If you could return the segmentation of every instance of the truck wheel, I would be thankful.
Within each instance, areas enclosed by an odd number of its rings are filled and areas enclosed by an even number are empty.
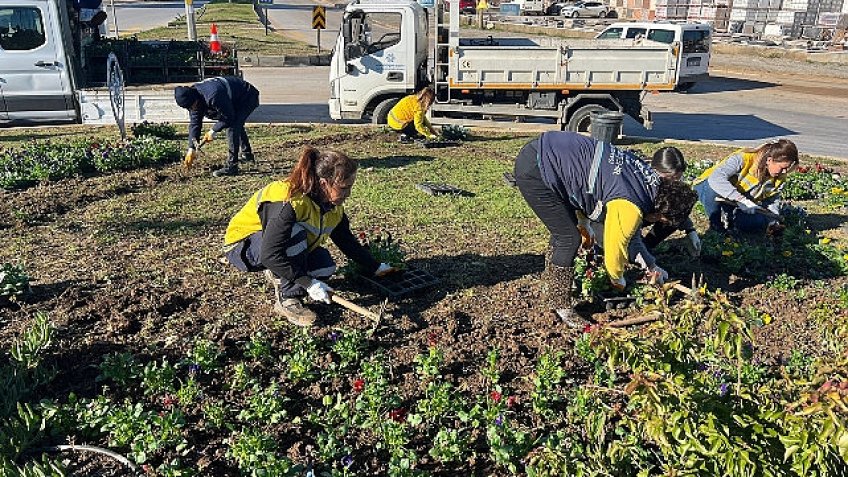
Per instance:
[[[386,124],[387,122],[388,115],[391,110],[399,100],[401,98],[387,98],[377,104],[373,111],[372,116],[372,124]]]
[[[589,104],[581,107],[574,112],[568,122],[567,127],[569,131],[585,133],[591,133],[591,114],[595,112],[602,113],[609,112],[608,109],[596,104]]]

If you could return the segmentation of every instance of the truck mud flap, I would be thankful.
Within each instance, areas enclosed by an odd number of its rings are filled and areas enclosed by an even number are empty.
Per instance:
[[[641,122],[646,129],[651,130],[653,126],[652,115],[651,111],[647,108],[643,106],[640,112],[640,116]]]

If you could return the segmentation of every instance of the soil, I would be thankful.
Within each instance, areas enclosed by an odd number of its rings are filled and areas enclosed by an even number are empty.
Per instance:
[[[162,234],[161,223],[134,224],[134,229],[81,220],[80,215],[94,212],[101,202],[118,198],[133,205],[135,194],[178,185],[186,179],[176,166],[106,176],[61,180],[22,191],[1,193],[0,224],[4,244],[0,261],[23,261],[33,276],[33,292],[12,306],[0,309],[0,342],[6,348],[36,311],[47,311],[58,328],[50,363],[60,371],[56,380],[40,397],[65,399],[69,391],[88,398],[101,392],[97,366],[108,352],[129,351],[141,356],[169,356],[174,363],[185,357],[193,337],[203,336],[220,344],[228,360],[242,357],[243,346],[257,330],[269,331],[276,351],[288,353],[291,328],[283,327],[271,311],[271,292],[259,274],[243,274],[220,262],[219,238],[227,223],[201,220],[178,234]],[[491,345],[500,346],[503,385],[521,401],[527,401],[532,383],[523,377],[531,375],[540,352],[565,349],[572,380],[585,376],[585,364],[570,353],[578,331],[562,326],[545,307],[540,281],[545,259],[541,254],[524,252],[507,238],[487,237],[459,229],[442,231],[438,240],[422,242],[411,252],[409,265],[438,277],[442,283],[390,304],[391,321],[384,321],[375,329],[369,345],[385,349],[393,363],[393,382],[404,399],[420,395],[420,382],[412,371],[414,358],[434,342],[445,351],[446,377],[471,395],[487,391],[479,370]],[[703,274],[710,287],[726,290],[739,305],[755,304],[774,317],[774,324],[757,329],[760,344],[755,350],[763,361],[784,361],[796,348],[814,356],[820,352],[818,331],[806,320],[809,304],[826,298],[830,290],[846,285],[845,277],[832,278],[824,289],[810,287],[807,300],[771,290],[749,278],[728,275],[716,266],[686,257],[679,237],[673,237],[668,251],[658,255],[658,261],[681,277]],[[231,475],[233,471],[223,458],[228,431],[203,431],[201,412],[189,413],[190,452],[184,461],[197,462],[204,475]],[[289,415],[303,415],[326,395],[349,392],[350,383],[337,377],[306,384],[291,383],[279,366],[262,370],[279,383],[289,399]],[[317,305],[320,322],[313,332],[323,338],[335,328],[370,329],[371,321],[335,305]],[[314,439],[302,425],[289,422],[276,427],[280,449],[305,464]],[[375,310],[383,299],[364,283],[334,279],[329,283],[345,297]],[[200,382],[220,400],[240,399],[218,381],[222,378],[204,375]],[[589,307],[593,319],[600,322],[639,315],[636,309],[606,311]],[[370,139],[392,141],[391,134],[363,132],[337,141]],[[378,472],[375,455],[357,456],[365,474]],[[401,238],[416,231],[400,224],[391,232]],[[465,473],[492,473],[469,463]],[[280,166],[259,160],[258,169],[274,170]],[[105,473],[78,473],[82,475],[121,475]],[[284,153],[297,145],[284,145]],[[122,389],[110,391],[121,397]]]

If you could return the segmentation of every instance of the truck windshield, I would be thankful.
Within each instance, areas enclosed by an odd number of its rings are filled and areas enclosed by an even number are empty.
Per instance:
[[[683,32],[683,53],[708,53],[710,45],[710,33],[706,30],[691,30]]]
[[[365,51],[369,54],[386,49],[398,43],[401,38],[402,15],[399,13],[367,13],[363,22],[365,37]]]
[[[32,50],[44,44],[45,40],[44,27],[40,12],[37,8],[21,7],[12,7],[10,8],[0,8],[0,48],[11,51]]]

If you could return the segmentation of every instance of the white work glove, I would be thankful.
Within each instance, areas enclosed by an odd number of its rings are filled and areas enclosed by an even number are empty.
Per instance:
[[[685,244],[688,251],[692,257],[696,257],[700,256],[701,251],[702,247],[701,240],[697,232],[693,230],[686,235],[688,240]]]
[[[761,208],[761,207],[749,199],[744,198],[736,202],[739,210],[747,214],[754,214],[757,210]]]
[[[667,280],[669,276],[667,272],[662,268],[657,265],[655,265],[648,270],[649,281],[652,283],[663,284]]]
[[[329,304],[331,303],[330,294],[333,290],[330,286],[323,282],[319,280],[313,278],[310,286],[306,290],[311,299]]]
[[[382,277],[397,271],[397,269],[386,263],[381,263],[378,268],[373,274],[378,277]]]
[[[613,288],[617,290],[618,291],[623,291],[626,287],[626,281],[624,277],[623,276],[618,279],[614,279],[610,278]]]
[[[594,230],[589,219],[581,213],[577,214],[578,227],[581,237],[581,247],[585,249],[591,248],[596,243],[596,239]]]

